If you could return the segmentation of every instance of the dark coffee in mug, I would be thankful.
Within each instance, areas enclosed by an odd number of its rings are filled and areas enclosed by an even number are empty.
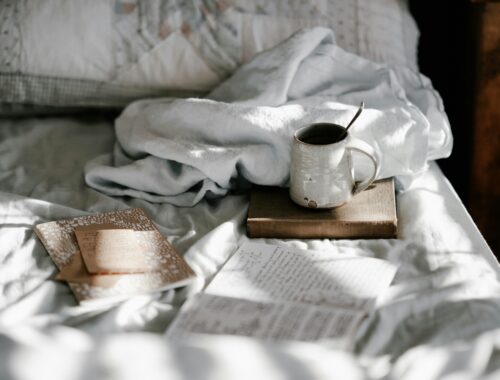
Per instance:
[[[300,141],[307,144],[316,145],[324,145],[333,144],[338,142],[344,139],[348,135],[345,132],[345,128],[339,125],[333,124],[323,123],[325,124],[320,123],[318,124],[313,124],[311,128],[307,128],[298,133],[296,137]]]

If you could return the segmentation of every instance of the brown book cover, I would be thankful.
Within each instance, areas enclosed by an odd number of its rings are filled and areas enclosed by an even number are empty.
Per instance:
[[[275,238],[397,238],[397,221],[395,191],[393,178],[377,181],[368,189],[354,196],[349,203],[333,209],[321,210],[303,208],[295,204],[289,197],[288,188],[270,187],[257,186],[252,189],[247,220],[247,233],[249,237],[256,238],[260,237]]]
[[[195,273],[169,242],[165,239],[151,220],[142,209],[134,208],[84,216],[38,224],[34,229],[57,267],[60,271],[56,279],[67,281],[77,300],[81,303],[107,303],[123,300],[133,295],[166,290],[184,286],[192,282],[195,278]],[[117,229],[122,231],[129,230],[134,231],[145,260],[147,272],[139,273],[91,274],[85,265],[75,231],[104,231]],[[120,258],[115,253],[114,258]],[[120,261],[115,264],[120,265]]]

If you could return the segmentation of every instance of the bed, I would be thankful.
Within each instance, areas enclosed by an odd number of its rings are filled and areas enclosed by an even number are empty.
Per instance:
[[[260,378],[365,378],[374,379],[495,378],[499,376],[500,318],[500,266],[454,190],[434,161],[449,154],[451,143],[439,97],[417,72],[416,47],[418,32],[404,1],[315,2],[307,5],[292,1],[266,2],[221,1],[217,2],[96,2],[85,7],[82,2],[5,2],[0,5],[4,54],[0,62],[1,103],[0,136],[0,379],[158,378],[191,379]],[[292,129],[312,121],[307,114],[346,120],[360,96],[375,105],[367,115],[393,126],[380,110],[390,109],[412,133],[380,143],[380,148],[391,149],[393,160],[385,161],[385,175],[397,175],[398,239],[342,240],[258,240],[306,249],[335,251],[353,246],[365,256],[388,260],[400,266],[392,285],[359,330],[353,351],[339,351],[324,345],[297,342],[267,343],[240,336],[200,336],[178,343],[165,338],[164,333],[187,298],[200,292],[246,237],[245,224],[250,183],[283,185],[287,175],[286,149],[275,130],[261,120],[282,121]],[[79,305],[66,284],[52,280],[57,269],[33,231],[35,225],[43,222],[140,206],[198,274],[197,281],[189,287],[132,297],[117,305],[97,308]],[[393,81],[377,93],[367,84],[374,76],[353,75],[345,68],[341,89],[320,87],[332,72],[316,80],[309,71],[326,57],[332,57],[350,70],[356,69]],[[295,73],[285,90],[275,76],[257,77],[256,71],[276,59],[278,73]],[[360,128],[360,136],[378,136],[373,130]],[[161,150],[152,140],[166,142],[169,150]],[[431,120],[419,131],[417,119]],[[172,125],[171,136],[157,126]],[[403,101],[401,87],[410,95]],[[37,27],[47,31],[38,37]]]

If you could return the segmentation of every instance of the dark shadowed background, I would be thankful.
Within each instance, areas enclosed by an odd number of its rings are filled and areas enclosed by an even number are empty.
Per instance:
[[[453,152],[450,158],[439,161],[440,166],[455,188],[496,255],[498,256],[500,249],[499,229],[497,219],[500,214],[500,193],[499,189],[500,161],[500,1],[443,0],[432,2],[412,0],[410,4],[411,11],[417,21],[421,33],[418,58],[421,72],[431,78],[434,86],[441,94],[452,128],[455,140]]]

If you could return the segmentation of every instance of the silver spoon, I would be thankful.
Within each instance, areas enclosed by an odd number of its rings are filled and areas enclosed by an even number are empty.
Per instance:
[[[356,113],[345,129],[341,134],[338,140],[340,140],[339,141],[343,139],[347,133],[349,129],[362,112],[364,108],[364,102],[362,101]]]

